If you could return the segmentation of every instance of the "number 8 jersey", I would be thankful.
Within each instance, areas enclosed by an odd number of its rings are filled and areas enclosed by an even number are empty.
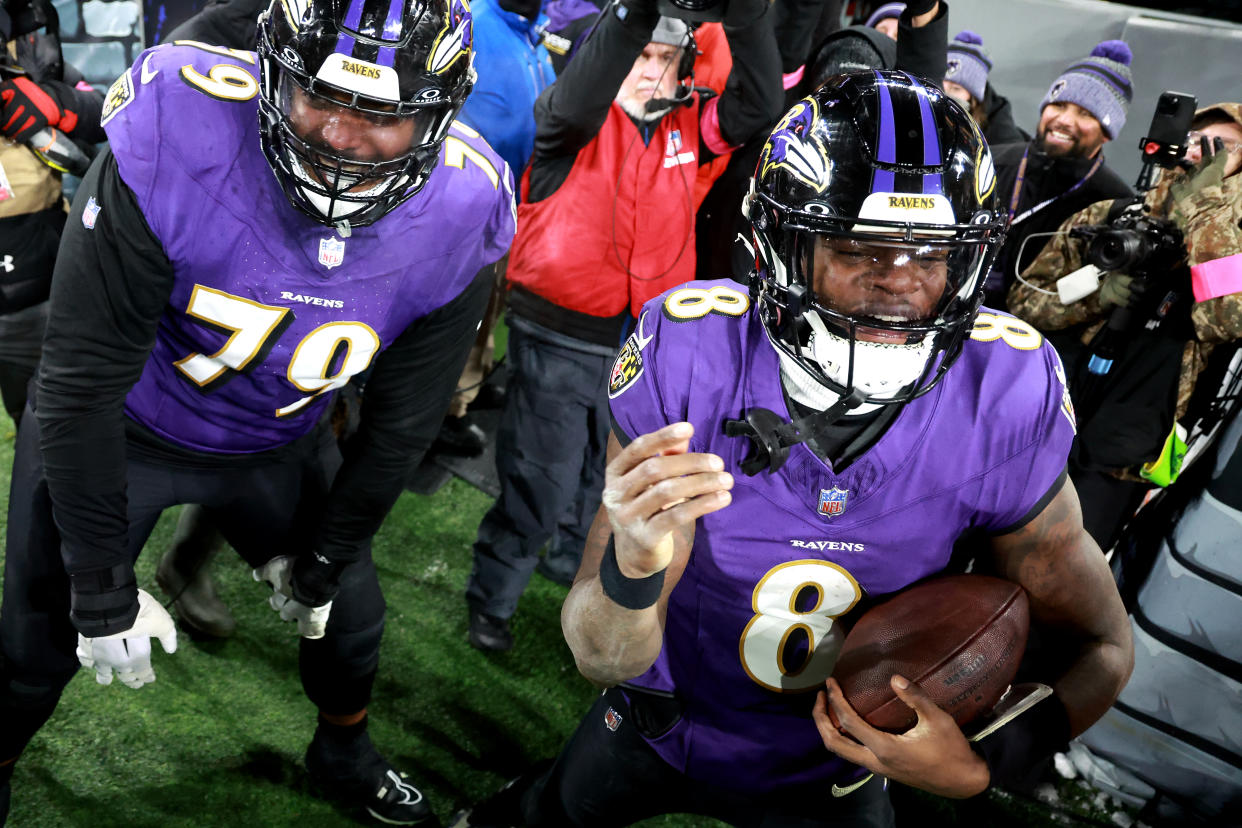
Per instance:
[[[718,453],[735,480],[731,505],[700,519],[687,566],[670,599],[662,651],[651,669],[628,685],[674,695],[685,705],[681,721],[650,743],[666,761],[696,779],[763,792],[789,785],[850,781],[859,771],[824,748],[810,714],[816,692],[832,672],[846,615],[863,599],[896,591],[947,566],[955,539],[968,530],[1001,533],[1015,529],[1039,512],[1060,487],[1075,427],[1058,356],[1036,331],[1013,317],[983,311],[959,359],[931,392],[907,404],[880,439],[840,472],[799,443],[779,471],[748,476],[739,470],[750,449],[749,439],[725,436],[723,423],[759,406],[791,419],[781,384],[778,357],[745,293],[733,282],[695,282],[650,301],[617,359],[609,384],[614,427],[621,442],[684,419],[696,427],[690,451]]]
[[[102,118],[120,174],[175,271],[173,290],[141,378],[127,395],[125,414],[167,440],[190,449],[218,453],[253,453],[286,444],[310,430],[335,390],[372,365],[378,353],[413,322],[458,297],[482,267],[503,256],[515,232],[512,181],[506,165],[471,129],[454,123],[442,147],[439,163],[423,190],[374,224],[344,234],[295,210],[286,199],[261,150],[257,125],[258,67],[253,53],[186,42],[149,49],[109,90]],[[86,206],[81,220],[89,231],[104,203]]]

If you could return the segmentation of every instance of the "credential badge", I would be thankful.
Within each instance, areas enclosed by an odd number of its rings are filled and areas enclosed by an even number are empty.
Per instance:
[[[318,260],[320,264],[329,269],[341,265],[343,261],[345,243],[343,240],[335,238],[320,239]]]
[[[820,492],[817,510],[819,514],[830,517],[842,514],[845,510],[849,493],[847,490],[835,486],[831,489],[821,489]]]

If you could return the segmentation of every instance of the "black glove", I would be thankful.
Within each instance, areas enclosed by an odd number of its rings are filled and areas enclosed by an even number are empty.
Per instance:
[[[767,11],[770,5],[769,0],[727,0],[726,10],[722,23],[724,27],[734,29],[746,27],[758,21]]]
[[[53,127],[70,134],[77,125],[78,117],[74,112],[68,110],[65,105],[71,98],[65,85],[53,81],[37,84],[24,76],[0,81],[0,132],[15,141],[24,142],[36,133],[48,127]]]
[[[939,0],[912,0],[906,4],[906,9],[911,19],[927,13],[931,12]]]

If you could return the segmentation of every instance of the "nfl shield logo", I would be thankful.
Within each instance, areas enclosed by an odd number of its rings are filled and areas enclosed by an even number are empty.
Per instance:
[[[329,238],[320,240],[318,261],[328,269],[338,266],[342,264],[345,245],[345,241],[335,238]]]
[[[83,211],[82,218],[82,223],[86,229],[93,229],[96,223],[97,217],[101,209],[94,196],[90,196],[89,200]]]
[[[843,513],[845,509],[849,491],[834,486],[831,490],[821,489],[817,511],[822,515],[829,516],[835,516]]]
[[[605,714],[605,724],[609,731],[613,732],[617,731],[622,721],[622,716],[613,709],[610,705]]]

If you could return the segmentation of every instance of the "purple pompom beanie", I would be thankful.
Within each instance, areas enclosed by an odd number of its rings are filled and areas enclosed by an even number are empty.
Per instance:
[[[983,101],[989,72],[993,65],[992,61],[984,51],[982,38],[974,32],[964,29],[948,44],[946,73],[944,80],[955,82],[967,90],[976,101]]]
[[[1127,44],[1120,40],[1110,40],[1099,43],[1088,57],[1071,65],[1052,84],[1040,105],[1041,112],[1049,103],[1073,103],[1087,110],[1101,123],[1104,132],[1111,140],[1122,130],[1133,94],[1131,70],[1132,54]]]
[[[867,19],[864,25],[867,27],[873,27],[882,20],[890,18],[899,18],[902,13],[906,8],[906,4],[901,2],[892,2],[879,6]]]

